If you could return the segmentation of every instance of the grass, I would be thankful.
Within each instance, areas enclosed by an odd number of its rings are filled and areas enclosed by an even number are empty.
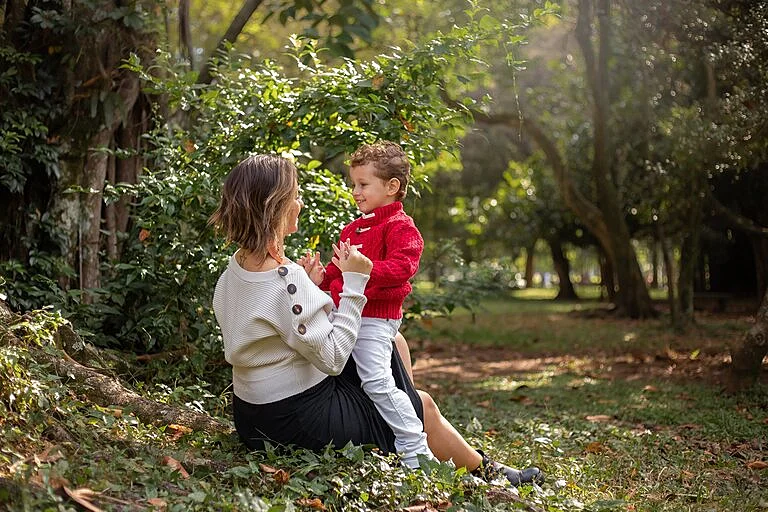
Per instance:
[[[551,476],[546,503],[568,510],[721,511],[768,509],[768,469],[763,469],[768,459],[768,388],[763,383],[750,395],[728,396],[714,382],[729,343],[739,339],[748,326],[747,318],[699,316],[699,326],[686,336],[672,335],[666,318],[641,322],[609,318],[586,318],[571,311],[601,307],[595,302],[564,303],[543,301],[540,290],[514,292],[513,298],[484,301],[473,322],[470,312],[462,311],[450,318],[435,319],[424,352],[416,355],[417,381],[428,388],[442,406],[443,412],[497,457],[519,465],[538,464]]]
[[[67,379],[38,364],[22,346],[0,344],[0,510],[82,510],[86,504],[105,510],[256,510],[263,511],[464,510],[629,511],[758,511],[768,509],[768,388],[763,384],[747,395],[728,396],[716,384],[726,343],[739,337],[749,324],[745,318],[701,316],[699,327],[686,337],[671,335],[663,319],[642,322],[574,315],[573,310],[601,307],[598,302],[561,303],[531,298],[527,291],[508,298],[485,301],[474,320],[467,310],[433,322],[422,350],[414,350],[416,381],[435,397],[444,414],[473,445],[514,466],[540,465],[549,476],[542,488],[523,487],[518,498],[502,488],[478,483],[446,464],[427,464],[423,473],[404,470],[392,459],[354,446],[312,454],[303,450],[248,453],[234,435],[210,435],[170,425],[158,427],[141,424],[129,410],[99,407],[68,388]],[[197,374],[181,364],[177,368],[157,367],[156,381],[139,388],[144,394],[179,404],[188,403],[228,419],[228,390],[213,390],[198,381],[202,375],[214,382],[214,374]],[[43,343],[51,330],[37,325],[24,336],[29,343]]]

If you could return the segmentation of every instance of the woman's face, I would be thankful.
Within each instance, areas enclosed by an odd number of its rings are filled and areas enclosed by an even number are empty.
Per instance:
[[[304,205],[298,185],[296,183],[294,195],[290,200],[292,204],[289,206],[288,215],[286,221],[286,229],[284,235],[287,235],[296,232],[298,229],[298,220],[301,209]]]

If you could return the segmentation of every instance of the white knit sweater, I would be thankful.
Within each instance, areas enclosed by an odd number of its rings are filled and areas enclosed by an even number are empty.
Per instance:
[[[317,384],[329,375],[337,375],[342,371],[354,346],[360,325],[362,310],[366,302],[364,291],[369,276],[345,271],[343,291],[337,313],[331,312],[333,304],[331,298],[314,284],[300,265],[290,262],[267,272],[252,272],[242,269],[233,255],[216,286],[213,302],[214,311],[222,332],[226,360],[233,366],[233,392],[241,399],[254,404],[270,403],[295,395]]]

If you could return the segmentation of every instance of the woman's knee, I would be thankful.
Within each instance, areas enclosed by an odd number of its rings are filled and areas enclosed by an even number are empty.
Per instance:
[[[418,390],[418,393],[421,399],[424,411],[425,421],[426,423],[431,419],[436,419],[440,417],[440,412],[438,407],[434,400],[428,393],[424,391]]]

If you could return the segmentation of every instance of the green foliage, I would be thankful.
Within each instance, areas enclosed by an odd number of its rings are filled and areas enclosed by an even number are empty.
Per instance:
[[[272,7],[264,18],[264,22],[276,14],[281,24],[285,25],[291,20],[300,21],[304,27],[303,36],[316,41],[335,55],[350,58],[354,57],[353,43],[359,40],[370,44],[373,30],[379,25],[380,18],[374,7],[376,2],[369,0],[345,1],[341,3],[328,13],[324,0],[281,0]]]
[[[434,275],[440,275],[436,283],[423,281],[416,284],[407,301],[403,329],[410,339],[422,340],[429,335],[429,330],[434,319],[450,317],[456,310],[468,311],[474,317],[482,300],[491,295],[505,295],[517,286],[515,279],[516,270],[513,263],[507,259],[496,261],[487,260],[481,264],[475,262],[468,264],[461,258],[454,240],[442,241],[439,251],[441,258],[421,266],[422,272]],[[429,265],[438,267],[437,271],[430,270]]]
[[[140,351],[155,351],[194,342],[204,353],[216,351],[218,334],[210,307],[213,285],[233,248],[225,247],[207,225],[207,219],[218,203],[218,189],[224,177],[235,164],[251,153],[269,152],[286,155],[297,161],[306,206],[299,227],[286,250],[291,258],[310,248],[328,251],[340,228],[353,217],[353,202],[341,176],[331,170],[335,158],[351,151],[361,143],[381,139],[400,141],[416,165],[450,146],[444,137],[461,129],[467,114],[450,109],[440,99],[440,76],[458,60],[470,57],[475,47],[491,37],[491,33],[464,28],[441,36],[424,47],[380,56],[370,62],[330,67],[323,64],[315,47],[294,39],[292,50],[301,78],[289,78],[274,64],[224,57],[219,64],[214,85],[194,85],[194,76],[172,67],[167,56],[145,69],[136,56],[124,66],[142,77],[147,93],[166,96],[170,112],[184,111],[188,121],[181,124],[159,119],[154,131],[148,135],[150,164],[137,185],[117,185],[106,191],[111,198],[127,193],[135,198],[133,229],[127,236],[122,260],[103,264],[103,289],[94,291],[100,299],[78,323],[97,335],[97,342]]]

